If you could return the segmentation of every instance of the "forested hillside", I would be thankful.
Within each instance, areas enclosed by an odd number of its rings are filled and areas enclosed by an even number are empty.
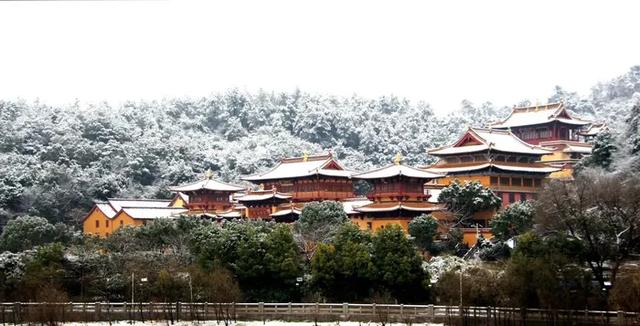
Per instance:
[[[122,196],[147,197],[168,197],[167,186],[194,180],[210,167],[221,179],[239,183],[239,176],[256,172],[272,166],[280,157],[331,150],[347,167],[357,170],[388,164],[396,152],[402,152],[409,164],[421,165],[431,162],[425,150],[451,142],[469,125],[478,126],[505,116],[509,111],[509,107],[498,107],[488,102],[478,105],[463,100],[460,108],[446,116],[436,116],[428,104],[411,102],[393,96],[371,99],[354,96],[347,98],[319,95],[298,90],[288,93],[267,93],[250,94],[234,90],[199,99],[173,99],[160,102],[131,102],[117,108],[107,105],[51,107],[35,103],[0,101],[0,225],[13,216],[26,214],[42,216],[53,222],[77,223],[90,207],[94,199]],[[640,66],[636,66],[623,76],[595,85],[591,94],[580,96],[557,87],[548,101],[565,100],[571,110],[587,118],[608,122],[614,129],[628,117],[632,106],[640,100]]]

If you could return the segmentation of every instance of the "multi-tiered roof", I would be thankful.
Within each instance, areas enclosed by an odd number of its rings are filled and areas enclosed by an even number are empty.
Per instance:
[[[316,155],[312,156],[306,155],[300,157],[286,158],[282,159],[275,167],[265,172],[249,176],[242,177],[243,180],[255,182],[275,180],[301,178],[319,175],[324,176],[344,178],[350,178],[353,172],[346,169],[329,153],[325,155]]]
[[[552,173],[559,170],[538,162],[541,156],[551,154],[551,150],[538,146],[529,144],[521,140],[509,130],[502,130],[479,128],[469,128],[456,143],[427,151],[429,154],[439,157],[440,161],[424,170],[434,173],[444,173],[448,174],[465,173],[472,171],[476,172],[489,169],[495,169],[512,172]]]
[[[265,172],[241,178],[259,184],[267,189],[273,188],[280,192],[291,194],[293,202],[305,202],[321,200],[340,200],[353,197],[353,190],[351,177],[354,172],[345,168],[330,154],[308,156],[306,154],[301,157],[287,158],[282,159],[276,166]]]
[[[578,126],[586,126],[592,123],[591,122],[570,116],[563,102],[559,103],[552,103],[544,105],[540,105],[525,107],[514,107],[508,117],[491,125],[492,128],[503,129],[539,125],[556,122],[569,125]]]

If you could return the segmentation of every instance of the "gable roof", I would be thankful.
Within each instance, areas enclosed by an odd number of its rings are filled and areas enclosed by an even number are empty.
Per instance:
[[[565,108],[564,103],[560,102],[561,103],[552,103],[544,105],[527,107],[514,107],[508,117],[501,121],[491,124],[492,128],[508,128],[542,124],[556,121],[568,124],[580,126],[589,124],[591,122],[572,117]]]
[[[107,202],[112,208],[114,211],[119,212],[123,208],[128,207],[151,208],[161,208],[168,207],[172,200],[151,199],[143,199],[121,198],[108,198]]]
[[[99,210],[106,216],[109,218],[113,218],[117,213],[117,211],[107,202],[97,202],[99,201],[95,202],[95,208]]]
[[[179,186],[169,187],[169,190],[175,192],[184,192],[186,193],[204,189],[213,191],[228,192],[235,192],[244,190],[247,188],[236,185],[226,183],[215,180],[211,178],[207,177],[207,178],[191,183]]]
[[[480,152],[490,150],[508,153],[513,153],[539,155],[551,154],[550,150],[534,145],[529,144],[523,141],[512,133],[511,131],[480,128],[472,128],[470,127],[458,141],[450,145],[434,149],[427,151],[432,155],[450,155]]]
[[[387,166],[365,172],[356,174],[353,175],[353,178],[360,179],[376,179],[393,177],[398,176],[404,176],[412,178],[426,179],[430,179],[442,177],[443,175],[430,172],[411,167],[401,164],[392,164]]]
[[[241,180],[254,181],[284,179],[305,177],[315,175],[319,175],[339,177],[350,178],[354,172],[345,169],[338,161],[333,158],[332,154],[326,154],[322,155],[307,156],[283,159],[273,168],[263,173],[259,173],[254,175],[242,177]]]
[[[124,208],[117,214],[124,213],[135,219],[143,219],[147,220],[150,219],[167,218],[171,218],[186,212],[189,210],[182,208],[172,208],[168,207],[160,208],[134,207],[136,208]]]

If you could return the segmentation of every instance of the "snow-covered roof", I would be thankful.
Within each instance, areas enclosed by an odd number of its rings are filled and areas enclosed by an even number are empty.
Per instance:
[[[243,180],[252,181],[283,179],[296,178],[317,175],[321,175],[339,177],[350,178],[354,172],[347,170],[329,154],[323,155],[307,156],[282,159],[275,167],[268,171],[254,175],[242,177]]]
[[[563,149],[563,152],[572,153],[591,154],[592,150],[592,148],[589,144],[589,146],[581,146],[571,145],[567,145],[565,149]]]
[[[539,166],[541,167],[525,166],[506,165],[502,164],[493,164],[493,167],[496,168],[506,171],[524,172],[543,173],[550,173],[559,171],[562,170],[557,168],[551,167],[545,167]]]
[[[441,166],[433,166],[425,168],[425,170],[440,173],[448,173],[467,172],[476,171],[488,168],[495,168],[507,171],[521,172],[542,173],[550,173],[559,171],[560,169],[541,164],[537,165],[511,165],[492,162],[493,163],[481,163],[473,164],[473,163],[461,166],[458,165],[450,166],[445,165]]]
[[[529,144],[523,141],[511,132],[506,130],[502,130],[479,128],[468,128],[464,135],[457,140],[454,144],[434,149],[428,151],[429,154],[436,155],[450,155],[481,152],[490,150],[511,153],[539,155],[551,154],[550,150],[534,145]]]
[[[368,205],[355,208],[356,211],[364,213],[375,212],[389,212],[393,211],[402,210],[424,212],[428,212],[439,211],[443,209],[441,206],[437,206],[430,203],[406,203],[399,202],[395,203],[373,203]]]
[[[216,213],[216,216],[222,218],[241,218],[242,216],[241,212],[235,210],[231,210],[226,212]]]
[[[228,192],[235,192],[245,190],[245,187],[240,186],[226,183],[215,180],[209,177],[189,184],[173,187],[169,187],[169,191],[180,192],[186,192],[186,193],[204,189],[213,191]]]
[[[177,195],[179,197],[186,203],[190,202],[189,201],[189,196],[187,194],[180,192],[178,192]]]
[[[292,198],[292,194],[277,192],[274,190],[264,190],[262,191],[253,191],[246,194],[240,197],[236,197],[239,202],[255,201],[261,201],[271,199],[282,199],[284,200]]]
[[[482,163],[478,164],[459,166],[443,166],[441,167],[435,166],[423,168],[426,170],[436,173],[451,173],[468,171],[472,171],[484,169],[489,167],[492,165],[489,163]]]
[[[290,209],[286,209],[275,212],[269,215],[272,217],[276,217],[285,216],[291,214],[301,215],[301,210],[294,208],[288,208]]]
[[[607,130],[608,130],[608,128],[606,124],[602,123],[592,123],[587,130],[579,132],[580,135],[587,136],[595,136],[601,132]]]
[[[141,208],[139,207],[135,208],[122,208],[121,212],[123,212],[135,219],[150,219],[167,218],[171,218],[186,212],[189,210],[181,208],[171,208],[167,207],[163,208]]]
[[[549,103],[551,104],[527,107],[514,107],[508,118],[490,125],[494,128],[508,128],[543,124],[555,121],[573,125],[581,126],[589,124],[591,122],[571,117],[562,103]]]
[[[95,204],[96,208],[102,212],[103,214],[109,218],[113,218],[117,213],[117,211],[107,202],[96,202]]]
[[[398,176],[404,176],[412,178],[426,179],[430,179],[442,177],[442,175],[435,173],[422,170],[411,167],[401,164],[391,164],[391,165],[361,173],[353,175],[353,178],[362,179],[376,179],[393,177]]]
[[[106,200],[110,206],[117,212],[124,208],[136,207],[139,208],[164,208],[169,206],[172,200],[150,199],[143,199],[121,198],[110,198]]]
[[[342,202],[345,213],[349,215],[354,214],[358,214],[359,212],[355,210],[355,208],[367,205],[372,203],[372,201],[371,201],[365,197],[360,197],[356,198],[351,198],[343,200]]]

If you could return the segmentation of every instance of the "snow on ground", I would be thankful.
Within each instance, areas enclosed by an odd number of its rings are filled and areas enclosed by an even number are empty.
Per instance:
[[[120,321],[111,323],[105,322],[73,323],[64,323],[65,326],[148,326],[152,325],[163,326],[189,326],[193,325],[200,326],[224,326],[223,322],[218,323],[215,321],[177,322],[172,324],[168,321],[159,321],[137,322],[130,323],[126,321]],[[381,325],[380,323],[372,322],[318,322],[317,324],[313,322],[264,321],[239,321],[232,325],[235,326],[316,326],[368,326]],[[439,326],[444,324],[428,323],[413,323],[412,326]],[[409,325],[404,323],[387,323],[384,325],[393,326],[404,326]]]

